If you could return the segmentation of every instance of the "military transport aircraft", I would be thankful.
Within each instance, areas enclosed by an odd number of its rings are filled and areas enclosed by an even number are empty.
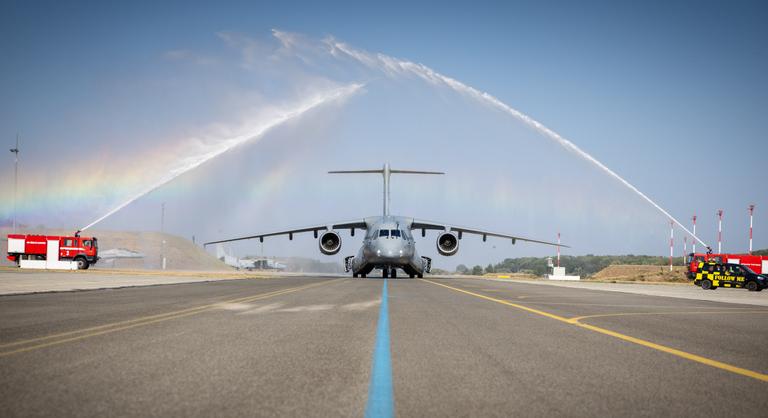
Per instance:
[[[421,277],[431,269],[431,258],[418,256],[412,231],[421,229],[421,237],[425,236],[427,230],[441,231],[437,239],[437,252],[444,256],[456,255],[463,234],[480,234],[485,242],[488,236],[509,239],[515,244],[518,240],[556,246],[559,244],[480,230],[460,227],[406,217],[390,215],[390,202],[389,183],[391,174],[445,174],[438,172],[391,169],[388,163],[382,169],[338,171],[330,171],[330,174],[370,173],[382,174],[384,179],[383,198],[383,215],[367,217],[359,220],[307,227],[296,229],[207,242],[206,245],[258,238],[262,243],[265,237],[287,235],[292,241],[294,234],[312,232],[315,238],[319,238],[319,250],[326,255],[335,255],[341,250],[341,237],[336,230],[348,229],[353,237],[357,228],[366,232],[363,243],[357,255],[346,257],[344,265],[347,272],[351,271],[354,277],[365,277],[375,269],[381,269],[383,278],[391,277],[395,279],[397,268],[401,269],[412,278]]]

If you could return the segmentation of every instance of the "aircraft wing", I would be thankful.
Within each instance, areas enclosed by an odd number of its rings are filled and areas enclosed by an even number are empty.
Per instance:
[[[306,227],[282,231],[265,233],[246,236],[213,241],[204,243],[204,245],[223,243],[251,239],[259,239],[262,243],[265,237],[284,235],[288,235],[290,240],[293,240],[293,235],[307,232],[313,232],[316,239],[319,231],[325,231],[331,229],[351,229],[354,235],[354,229],[366,229],[366,223],[362,220],[358,221],[352,221]]]
[[[502,238],[511,239],[513,244],[517,241],[522,241],[563,247],[570,248],[569,246],[561,244],[533,239],[517,236],[487,231],[477,229],[454,226],[446,224],[415,219],[411,225],[412,229],[422,229],[422,235],[423,237],[426,230],[436,230],[459,233],[459,237],[464,234],[470,234],[481,235],[484,242],[488,236]]]

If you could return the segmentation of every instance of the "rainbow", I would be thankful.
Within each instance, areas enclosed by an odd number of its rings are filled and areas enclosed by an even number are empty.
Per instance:
[[[259,116],[245,122],[240,126],[224,129],[220,126],[215,127],[216,133],[174,141],[167,141],[147,154],[137,155],[116,155],[108,151],[101,152],[91,161],[78,164],[76,169],[71,169],[71,163],[54,164],[50,170],[41,170],[25,172],[16,197],[16,209],[20,223],[31,222],[42,219],[59,223],[67,219],[80,219],[83,213],[102,213],[104,214],[80,229],[85,230],[149,193],[167,184],[182,175],[242,144],[260,140],[272,129],[288,121],[299,118],[311,110],[329,103],[344,100],[362,89],[362,84],[350,84],[345,86],[322,90],[289,105],[267,109],[262,109]],[[14,211],[13,198],[0,201],[0,219],[11,219]],[[289,170],[279,165],[276,172],[267,174],[264,184],[283,181]],[[7,188],[1,194],[12,197],[14,191]]]

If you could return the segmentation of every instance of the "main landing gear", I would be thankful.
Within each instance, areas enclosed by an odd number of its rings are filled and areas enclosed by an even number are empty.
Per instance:
[[[382,278],[397,278],[396,268],[383,268],[382,271]]]
[[[381,269],[382,271],[382,278],[397,278],[397,268],[386,267]],[[408,269],[404,269],[405,274],[406,274],[411,278],[423,278],[423,274],[415,273],[410,273]],[[365,273],[359,272],[361,273],[353,273],[353,278],[367,278],[367,273],[371,273],[369,271]]]

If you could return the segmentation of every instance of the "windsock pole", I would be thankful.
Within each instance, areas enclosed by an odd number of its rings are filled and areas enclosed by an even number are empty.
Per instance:
[[[718,254],[722,254],[722,250],[721,246],[722,242],[722,224],[723,210],[721,209],[717,211],[718,219]]]
[[[673,259],[674,231],[674,221],[670,221],[670,255],[669,260],[670,264],[670,271],[673,271]]]
[[[692,218],[693,224],[693,234],[695,237],[696,233],[696,222],[697,216],[695,215],[694,214]],[[692,251],[695,255],[696,251],[696,241],[694,238],[692,245]]]
[[[755,205],[751,204],[749,207],[750,220],[749,233],[749,252],[750,256],[752,254],[753,246],[753,213]]]

